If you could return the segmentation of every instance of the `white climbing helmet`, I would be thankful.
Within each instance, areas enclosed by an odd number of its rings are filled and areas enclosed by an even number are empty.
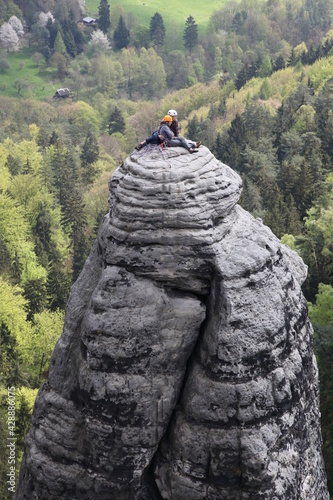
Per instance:
[[[173,109],[171,109],[168,111],[168,115],[171,116],[177,116],[177,112]]]

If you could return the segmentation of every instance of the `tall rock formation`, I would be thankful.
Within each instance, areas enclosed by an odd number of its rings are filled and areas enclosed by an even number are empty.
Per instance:
[[[53,354],[48,378],[38,393],[33,415],[33,426],[27,436],[16,499],[177,500],[329,500],[321,451],[320,416],[318,406],[318,377],[306,304],[300,287],[306,276],[306,268],[296,253],[280,243],[270,230],[237,205],[241,190],[241,180],[235,172],[215,159],[207,148],[202,147],[195,156],[179,148],[142,150],[132,154],[110,179],[110,213],[104,219],[96,242],[80,276],[72,288],[67,307],[64,330]]]

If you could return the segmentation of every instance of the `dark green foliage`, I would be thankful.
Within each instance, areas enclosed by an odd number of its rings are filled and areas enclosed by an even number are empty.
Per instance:
[[[48,46],[49,40],[49,32],[46,27],[43,26],[38,23],[37,23],[32,26],[31,31],[31,36],[29,41],[29,45],[42,52],[45,47]]]
[[[333,363],[333,329],[332,325],[322,326],[313,322],[314,332],[314,346],[319,368],[320,384],[320,400],[321,420],[323,443],[323,452],[328,481],[329,492],[333,492],[333,456],[332,452],[333,434],[333,406],[332,402],[333,386],[333,373],[332,369]]]
[[[32,174],[33,172],[33,170],[30,164],[29,158],[28,157],[22,168],[22,174],[25,175]]]
[[[161,15],[157,12],[152,16],[152,17],[150,21],[150,37],[153,42],[154,45],[159,48],[163,45],[165,38],[165,29],[163,19]]]
[[[35,236],[35,249],[37,256],[41,255],[43,251],[48,253],[50,249],[52,233],[51,232],[52,222],[50,214],[46,206],[41,205],[39,212],[35,220],[35,224],[31,227]]]
[[[47,301],[46,292],[46,284],[43,278],[33,279],[29,280],[24,284],[23,289],[24,289],[23,294],[24,298],[28,300],[27,313],[27,318],[29,321],[33,319],[34,314],[39,313],[43,310],[45,306]]]
[[[107,33],[111,25],[110,16],[110,6],[108,2],[108,0],[101,0],[99,5],[98,12],[99,15],[98,24],[99,29],[105,34]]]
[[[187,133],[188,137],[189,138],[193,140],[199,136],[200,131],[200,127],[198,118],[196,114],[195,114],[192,119],[189,120],[188,123]]]
[[[75,42],[74,35],[72,29],[72,25],[69,20],[70,19],[65,18],[62,24],[62,37],[65,44],[67,53],[74,59],[78,52],[77,47]]]
[[[285,68],[286,64],[284,59],[282,55],[279,55],[276,59],[273,66],[274,71],[278,71]]]
[[[53,49],[55,40],[59,31],[61,31],[61,26],[58,20],[55,20],[53,23],[51,19],[49,19],[46,25],[46,27],[49,33],[49,41],[48,45],[50,49]]]
[[[48,277],[46,285],[48,304],[51,310],[54,311],[57,309],[65,309],[69,293],[71,282],[68,272],[64,268],[63,263],[59,255],[55,252],[53,252],[53,256],[51,259],[51,263],[48,270]]]
[[[124,21],[123,16],[120,16],[118,24],[114,32],[113,38],[115,46],[119,50],[128,46],[130,38],[129,31],[126,26]]]
[[[116,106],[112,112],[110,114],[108,122],[108,131],[109,135],[118,132],[122,134],[125,132],[125,121],[123,116],[117,106]]]
[[[186,21],[185,26],[184,32],[183,34],[184,46],[192,53],[193,48],[198,44],[198,28],[196,23],[193,17],[189,16]]]
[[[15,434],[17,438],[17,443],[18,447],[23,448],[24,439],[27,433],[31,426],[31,411],[28,403],[24,395],[20,395],[20,404],[17,412],[16,413],[16,423]]]
[[[71,194],[66,200],[66,204],[63,208],[61,222],[69,232],[71,240],[73,244],[73,281],[76,280],[82,268],[89,251],[87,238],[85,233],[85,229],[87,222],[82,197],[78,190],[73,190]]]
[[[85,184],[91,184],[94,180],[98,172],[97,171],[93,164],[98,160],[99,154],[99,148],[97,140],[95,135],[89,130],[83,145],[80,157],[82,170],[82,179]]]
[[[9,154],[7,158],[5,166],[8,168],[12,176],[16,176],[17,175],[21,172],[22,168],[22,165],[20,160],[19,159],[19,158],[12,156],[14,155]]]
[[[237,114],[235,118],[232,120],[230,128],[228,132],[222,153],[222,160],[234,169],[239,173],[242,173],[244,166],[244,159],[242,154],[245,150],[247,137],[247,130],[242,115]]]
[[[1,372],[2,379],[1,382],[8,386],[14,385],[17,381],[11,372],[11,368],[18,362],[18,356],[16,346],[16,341],[6,324],[2,320],[0,323],[0,366],[2,367]]]
[[[212,151],[216,157],[217,159],[222,160],[224,144],[223,145],[223,140],[222,135],[219,131],[216,137],[215,142],[215,143],[212,149]]]

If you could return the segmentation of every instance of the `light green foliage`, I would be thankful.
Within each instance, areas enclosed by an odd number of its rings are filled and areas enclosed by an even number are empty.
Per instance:
[[[29,335],[31,330],[30,326],[26,321],[26,309],[25,311],[26,301],[22,295],[22,290],[16,285],[12,285],[0,277],[0,322],[4,322],[10,331],[14,336],[16,340],[20,342],[25,335]]]
[[[316,304],[308,303],[309,311],[309,316],[311,321],[318,324],[322,326],[328,325],[333,326],[333,289],[331,285],[326,285],[320,282],[318,289],[318,293],[316,296]]]
[[[60,54],[66,55],[67,53],[64,41],[60,31],[58,31],[54,44],[54,52],[56,52]]]
[[[258,74],[259,77],[269,77],[272,72],[272,66],[270,58],[268,55],[266,55],[263,60],[260,66]]]
[[[321,206],[311,207],[305,220],[305,226],[308,234],[313,241],[320,240],[321,242],[321,254],[325,257],[331,259],[333,255],[333,234],[332,230],[333,224],[333,200],[331,196],[326,202],[327,206]]]
[[[98,86],[101,92],[105,93],[109,98],[113,98],[118,96],[120,90],[123,86],[125,81],[124,74],[124,69],[120,63],[109,58],[104,55],[102,55],[92,61],[91,72],[95,75]]]
[[[333,54],[331,56],[327,58],[323,58],[317,61],[312,65],[308,69],[307,75],[309,79],[310,78],[315,90],[320,90],[324,85],[327,80],[332,77],[333,71],[332,72],[333,64]]]
[[[266,78],[265,78],[262,83],[260,87],[259,96],[261,99],[266,100],[270,98],[272,94],[272,90],[271,85],[268,79]]]
[[[302,54],[303,52],[307,52],[307,47],[305,43],[306,42],[303,42],[301,43],[295,47],[294,46],[294,50],[295,58],[299,58]]]
[[[36,381],[41,379],[42,376],[48,368],[51,356],[56,342],[59,338],[62,332],[64,319],[64,311],[51,311],[45,310],[40,313],[34,315],[33,324],[30,335],[21,338],[19,344],[22,360],[25,366],[29,366],[30,373],[34,375]]]
[[[281,243],[285,244],[286,245],[291,249],[295,251],[297,251],[296,240],[295,236],[294,236],[291,234],[285,234],[281,239]]]
[[[74,104],[71,110],[71,117],[74,128],[73,133],[74,131],[75,137],[84,138],[90,130],[97,134],[99,130],[100,124],[100,120],[98,115],[92,106],[87,103],[82,101],[78,101],[78,102]]]
[[[34,174],[38,173],[41,167],[42,159],[42,155],[37,144],[34,140],[25,140],[18,142],[14,142],[12,139],[8,138],[3,142],[3,147],[7,154],[11,154],[13,157],[18,159],[23,166],[28,160],[31,169]]]
[[[22,286],[28,280],[42,278],[46,279],[47,273],[45,269],[39,265],[37,259],[32,242],[31,243],[29,224],[22,214],[22,210],[8,194],[0,194],[0,232],[5,243],[12,260],[17,256],[21,268],[20,277]]]
[[[313,131],[316,129],[315,116],[315,112],[314,107],[308,104],[304,104],[296,111],[295,116],[295,123],[293,129],[300,133],[304,133],[309,131]]]

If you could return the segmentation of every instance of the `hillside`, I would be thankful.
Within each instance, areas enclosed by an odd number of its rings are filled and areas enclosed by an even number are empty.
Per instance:
[[[188,0],[180,2],[176,0],[171,0],[167,2],[160,0],[124,0],[119,4],[111,5],[111,20],[112,18],[112,10],[119,8],[120,4],[125,13],[131,13],[137,20],[139,24],[148,25],[151,18],[158,11],[164,19],[166,28],[171,31],[170,38],[174,36],[175,30],[177,35],[184,25],[188,16],[192,15],[198,24],[199,31],[203,32],[207,27],[210,18],[214,11],[220,9],[225,1],[213,0],[203,0],[200,2],[195,2]],[[86,0],[86,7],[87,15],[98,17],[98,7],[101,0]]]

